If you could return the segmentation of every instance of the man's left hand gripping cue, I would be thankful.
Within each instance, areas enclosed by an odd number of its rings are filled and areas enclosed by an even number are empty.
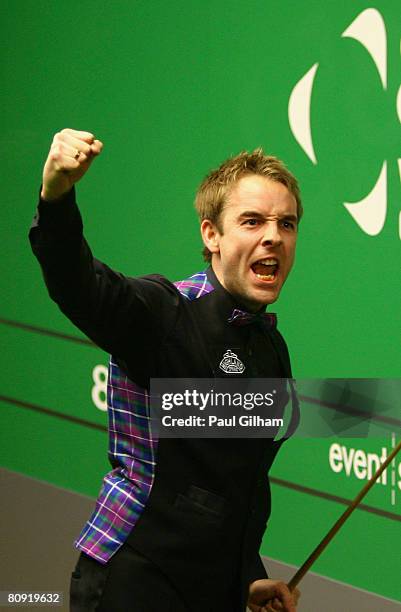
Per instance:
[[[253,612],[274,612],[278,611],[287,612],[296,612],[296,607],[300,594],[299,590],[295,588],[292,593],[284,582],[267,579],[263,579],[252,582],[249,588],[248,608]]]

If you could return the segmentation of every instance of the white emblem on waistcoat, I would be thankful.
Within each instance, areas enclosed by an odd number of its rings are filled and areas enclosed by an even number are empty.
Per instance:
[[[224,354],[219,366],[221,370],[228,374],[241,373],[245,371],[245,366],[238,357],[238,356],[229,349],[224,353]]]

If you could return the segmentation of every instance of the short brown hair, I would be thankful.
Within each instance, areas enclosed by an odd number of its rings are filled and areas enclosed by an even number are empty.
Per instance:
[[[297,180],[286,167],[282,161],[275,157],[266,155],[261,146],[250,153],[247,151],[243,151],[237,155],[226,160],[216,169],[212,170],[204,179],[198,189],[195,200],[195,206],[201,223],[204,219],[208,219],[217,226],[220,232],[222,232],[219,221],[227,196],[234,185],[244,176],[252,174],[259,175],[280,183],[284,184],[296,200],[298,222],[300,221],[303,211],[299,188]],[[212,254],[205,245],[203,252],[204,260],[210,262]]]

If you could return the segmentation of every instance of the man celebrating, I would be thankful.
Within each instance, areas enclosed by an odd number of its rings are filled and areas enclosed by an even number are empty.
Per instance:
[[[266,305],[275,302],[294,262],[298,223],[303,212],[297,182],[281,162],[260,149],[231,158],[209,174],[199,187],[195,204],[200,217],[205,259],[211,266],[185,280],[173,283],[156,274],[134,279],[121,275],[94,258],[82,234],[82,220],[75,201],[74,184],[82,178],[104,145],[88,132],[66,129],[55,135],[44,169],[40,203],[30,234],[31,246],[42,267],[49,294],[71,321],[99,346],[111,354],[108,385],[109,455],[113,470],[105,476],[94,511],[75,542],[81,553],[71,580],[71,611],[98,610],[102,612],[243,612],[248,604],[253,612],[280,610],[294,612],[298,593],[291,593],[284,583],[268,579],[258,552],[270,510],[269,470],[282,443],[269,439],[155,439],[150,428],[149,391],[151,378],[209,378],[233,376],[222,367],[222,357],[229,349],[241,365],[236,377],[283,378],[292,376],[286,344],[278,331],[274,315],[262,315]]]

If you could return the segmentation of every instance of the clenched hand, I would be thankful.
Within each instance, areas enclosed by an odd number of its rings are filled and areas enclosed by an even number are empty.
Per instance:
[[[45,200],[50,201],[58,199],[69,191],[75,183],[79,181],[87,171],[94,158],[101,153],[103,146],[102,142],[96,139],[94,135],[88,132],[75,130],[66,128],[55,135],[44,167],[41,196]]]

